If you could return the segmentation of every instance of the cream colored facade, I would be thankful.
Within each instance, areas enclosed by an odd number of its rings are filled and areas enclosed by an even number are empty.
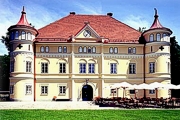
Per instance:
[[[31,28],[15,26],[9,29],[10,32],[18,31],[18,38],[12,37],[11,43],[12,47],[11,56],[11,71],[10,76],[11,93],[10,97],[15,100],[22,101],[51,101],[55,95],[58,99],[70,99],[73,101],[80,101],[85,100],[83,94],[86,95],[84,86],[88,85],[90,91],[87,95],[92,99],[98,96],[106,98],[113,97],[113,94],[110,89],[104,89],[113,83],[127,82],[132,84],[136,84],[158,82],[166,84],[171,83],[170,72],[170,38],[171,32],[165,29],[151,30],[144,32],[143,35],[147,42],[146,44],[132,43],[125,43],[119,44],[109,43],[108,44],[96,42],[100,40],[104,42],[104,39],[99,37],[94,30],[87,26],[84,27],[77,35],[73,37],[73,42],[69,43],[61,42],[57,43],[51,42],[33,42],[37,31]],[[170,93],[166,90],[158,90],[158,97],[169,97]],[[114,95],[121,97],[123,96],[123,90],[119,89]],[[138,90],[137,97],[144,97],[144,90]],[[135,97],[135,94],[131,94],[128,89],[124,97]],[[150,94],[149,90],[146,90],[146,97],[155,97],[155,93]],[[86,37],[82,34],[87,30],[91,32],[90,37]],[[22,40],[22,31],[25,31],[25,40]],[[150,35],[154,34],[153,42],[150,42]],[[84,49],[80,50],[81,47],[87,47],[87,52],[83,52]],[[157,40],[157,34],[160,34],[160,40]],[[88,47],[91,47],[91,52],[88,53]],[[131,53],[127,52],[131,47],[132,49]],[[62,53],[59,52],[60,47],[62,47]],[[79,73],[82,69],[86,73]],[[22,44],[22,48],[16,47]],[[64,47],[67,48],[63,54]],[[41,51],[43,46],[44,48],[44,52]],[[110,52],[112,47],[113,49],[113,53]],[[31,33],[30,37],[28,37],[28,33]],[[159,49],[162,45],[164,49]],[[85,71],[83,65],[86,65]],[[30,69],[28,66],[30,61]],[[64,67],[60,67],[60,63]],[[93,73],[89,73],[90,70]]]

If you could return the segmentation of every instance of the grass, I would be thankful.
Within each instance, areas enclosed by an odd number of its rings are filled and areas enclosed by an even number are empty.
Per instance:
[[[0,110],[0,120],[179,120],[180,118],[180,110],[27,110],[21,109],[23,110]]]

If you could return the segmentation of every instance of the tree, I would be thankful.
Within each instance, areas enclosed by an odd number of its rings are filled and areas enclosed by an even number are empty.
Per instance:
[[[10,51],[10,45],[9,32],[8,33],[7,31],[6,36],[2,36],[2,39],[0,39],[2,43],[6,46],[7,50]]]
[[[170,38],[171,46],[170,50],[171,54],[171,83],[176,85],[180,84],[180,80],[177,78],[179,78],[180,68],[180,46],[179,46],[177,41],[176,41],[175,37],[172,37]],[[180,93],[179,95],[180,90],[172,90],[172,97],[176,97],[180,98]]]
[[[143,33],[145,31],[146,27],[141,27],[143,28],[139,27],[138,30],[139,32]]]

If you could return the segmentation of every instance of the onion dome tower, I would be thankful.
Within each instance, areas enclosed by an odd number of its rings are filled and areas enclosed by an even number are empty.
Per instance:
[[[34,27],[29,24],[26,18],[26,13],[23,5],[23,8],[21,16],[17,24],[9,27],[8,30],[10,34],[10,38],[9,36],[10,42],[10,93],[11,91],[10,98],[12,99],[20,101],[33,101],[34,95],[33,88],[34,90],[34,60],[33,41],[36,35],[37,37],[38,32]]]
[[[142,33],[146,41],[145,55],[146,65],[146,69],[145,74],[146,72],[146,78],[150,79],[145,81],[150,83],[155,81],[152,80],[156,79],[153,77],[157,77],[157,82],[168,84],[171,82],[170,71],[171,68],[169,67],[171,66],[170,59],[170,36],[172,33],[172,31],[168,28],[164,27],[160,22],[158,18],[159,17],[156,8],[155,10],[154,21],[150,28]],[[169,94],[167,90],[163,92],[158,92],[159,96],[165,96],[169,97]]]

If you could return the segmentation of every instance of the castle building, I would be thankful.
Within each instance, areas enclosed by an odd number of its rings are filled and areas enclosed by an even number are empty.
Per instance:
[[[26,17],[26,13],[23,6],[22,14],[18,23],[9,27],[11,48],[10,55],[10,98],[19,101],[51,101],[53,97],[64,100],[80,101],[85,100],[92,100],[93,98],[98,96],[106,98],[115,95],[117,95],[122,98],[123,90],[119,89],[103,89],[115,83],[127,82],[131,84],[136,84],[158,82],[166,84],[171,83],[170,58],[170,36],[172,33],[171,29],[162,26],[158,19],[157,9],[155,12],[154,21],[150,28],[142,33],[135,29],[113,18],[112,13],[108,13],[107,15],[82,15],[72,12],[67,16],[60,19],[38,30],[33,27],[28,21]],[[138,90],[137,97],[144,97],[145,94],[148,97],[155,97],[155,90]],[[169,93],[168,90],[158,90],[158,97],[169,97]],[[135,97],[135,91],[127,89],[125,97]]]

